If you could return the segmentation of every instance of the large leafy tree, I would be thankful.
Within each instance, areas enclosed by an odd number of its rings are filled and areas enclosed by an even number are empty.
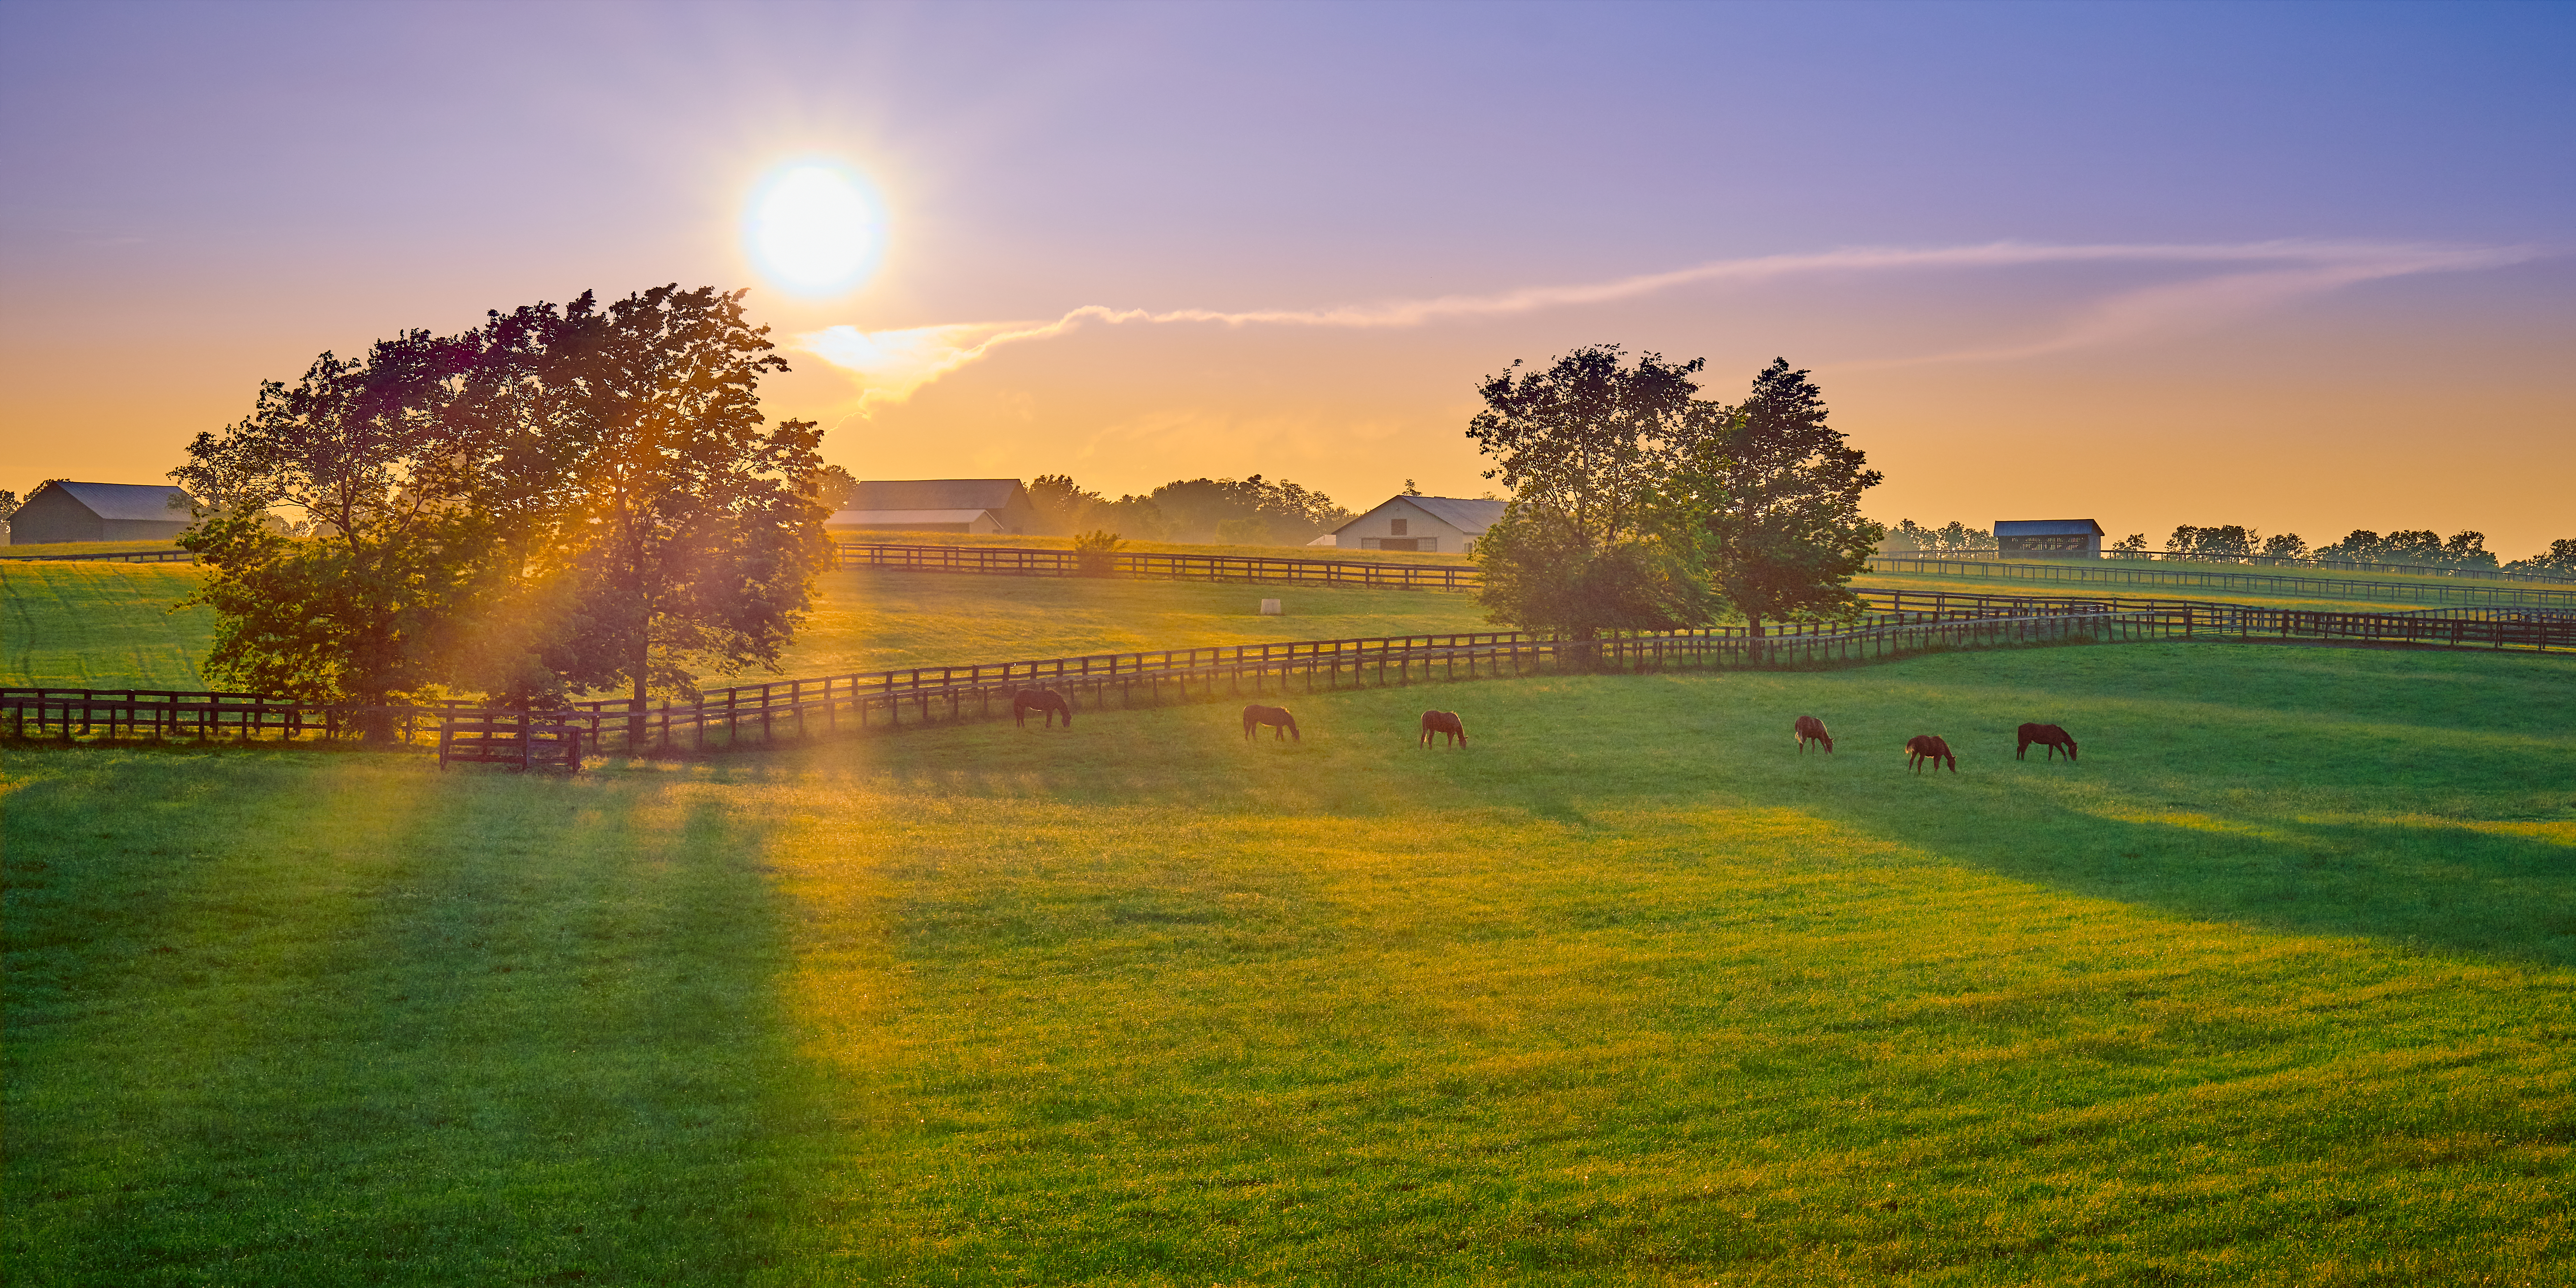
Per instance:
[[[539,307],[491,322],[492,347],[520,354],[517,376],[491,388],[550,488],[529,506],[544,515],[542,538],[531,546],[537,618],[561,622],[561,632],[541,650],[550,670],[578,689],[624,688],[639,715],[652,692],[691,693],[695,673],[774,664],[809,602],[811,576],[829,562],[820,507],[808,482],[820,469],[820,429],[811,421],[765,422],[756,396],[759,378],[787,366],[741,309],[742,294],[673,286],[645,290],[600,310],[587,294],[560,311]]]
[[[1487,407],[1472,419],[1466,433],[1495,464],[1484,476],[1499,479],[1514,495],[1503,517],[1477,542],[1476,555],[1485,577],[1481,597],[1493,620],[1589,640],[1605,631],[1672,628],[1705,620],[1710,607],[1692,566],[1692,540],[1674,532],[1659,501],[1672,470],[1674,449],[1692,421],[1700,359],[1674,364],[1651,352],[1629,360],[1621,346],[1598,344],[1559,358],[1543,370],[1524,370],[1518,362],[1478,387]]]
[[[475,505],[474,450],[444,415],[472,361],[471,345],[415,331],[377,345],[360,361],[323,353],[296,383],[264,382],[251,415],[225,430],[198,434],[173,477],[208,506],[179,543],[197,553],[210,575],[194,600],[217,608],[218,622],[206,669],[222,682],[311,700],[377,706],[398,702],[436,682],[459,619],[495,575],[490,517]]]
[[[1766,622],[1833,616],[1857,606],[1847,581],[1863,568],[1886,529],[1859,514],[1860,495],[1883,476],[1865,468],[1865,454],[1827,424],[1828,409],[1808,375],[1777,359],[1754,378],[1747,400],[1733,409],[1699,403],[1663,501],[1676,512],[1700,514],[1705,538],[1701,555],[1713,588],[1759,638]]]

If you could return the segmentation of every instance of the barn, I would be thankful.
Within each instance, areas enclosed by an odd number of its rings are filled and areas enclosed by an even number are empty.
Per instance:
[[[945,480],[860,481],[844,508],[826,519],[826,531],[897,531],[990,534],[1015,534],[1033,531],[1039,518],[1020,479],[949,479]]]
[[[12,545],[164,539],[175,537],[193,523],[194,498],[180,488],[166,484],[136,485],[57,480],[44,483],[10,516],[9,541]]]
[[[1502,516],[1506,503],[1500,500],[1398,495],[1334,530],[1331,543],[1339,548],[1472,554],[1476,540]]]
[[[2104,530],[2092,519],[1996,521],[1994,527],[1999,554],[2003,558],[2038,558],[2099,559]]]

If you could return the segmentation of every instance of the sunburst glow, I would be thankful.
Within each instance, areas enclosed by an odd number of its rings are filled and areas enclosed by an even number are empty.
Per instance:
[[[797,162],[776,169],[755,190],[747,208],[744,229],[748,251],[763,273],[780,287],[802,295],[827,296],[848,292],[866,279],[876,263],[883,241],[883,222],[877,201],[865,181],[847,168],[831,163]]]

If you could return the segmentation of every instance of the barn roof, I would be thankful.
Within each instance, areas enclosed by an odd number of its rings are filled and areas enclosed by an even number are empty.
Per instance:
[[[1395,503],[1408,503],[1430,514],[1466,534],[1478,536],[1500,519],[1507,503],[1499,500],[1454,498],[1399,494],[1342,526],[1347,528]]]
[[[2092,519],[2063,519],[2056,520],[1996,521],[1993,531],[1998,538],[2005,536],[2069,535],[2105,535],[2103,529]]]
[[[987,510],[1000,511],[1009,507],[1022,488],[1019,479],[945,479],[939,480],[861,481],[846,503],[848,510],[867,511]]]
[[[826,520],[827,526],[910,524],[962,524],[971,523],[991,512],[983,508],[965,509],[847,509],[835,513]]]
[[[182,489],[168,484],[139,485],[64,481],[56,481],[48,485],[60,489],[102,519],[117,521],[191,521],[192,497]]]

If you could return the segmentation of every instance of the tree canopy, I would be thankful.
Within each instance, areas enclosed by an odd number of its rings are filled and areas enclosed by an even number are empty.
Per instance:
[[[1701,623],[1730,608],[1760,632],[1763,621],[1838,612],[1855,602],[1846,585],[1885,531],[1859,515],[1859,494],[1880,479],[1826,422],[1823,398],[1804,373],[1777,361],[1755,377],[1747,400],[1737,407],[1695,398],[1702,359],[1675,364],[1649,352],[1630,362],[1618,345],[1597,345],[1559,359],[1543,371],[1520,373],[1518,364],[1479,387],[1487,403],[1466,431],[1496,463],[1486,476],[1500,478],[1515,494],[1502,519],[1478,541],[1485,601],[1495,620],[1589,638],[1605,630],[1667,629]]]
[[[493,313],[484,327],[452,338],[407,331],[354,362],[323,354],[296,384],[265,383],[247,420],[197,438],[176,478],[208,503],[182,544],[198,551],[213,573],[202,596],[220,615],[211,672],[265,690],[373,706],[438,688],[537,704],[571,691],[625,685],[639,704],[650,688],[687,689],[691,666],[722,670],[775,662],[823,556],[817,428],[807,421],[765,426],[756,398],[759,377],[786,367],[741,313],[741,294],[664,286],[600,307],[593,296]]]

